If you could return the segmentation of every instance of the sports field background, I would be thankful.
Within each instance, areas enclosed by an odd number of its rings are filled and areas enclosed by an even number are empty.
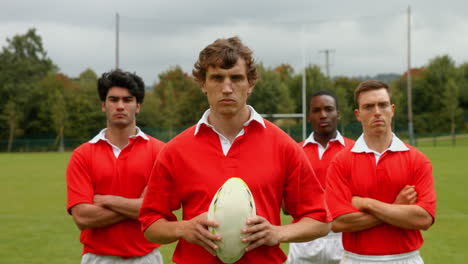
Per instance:
[[[0,264],[21,263],[47,263],[54,264],[79,263],[82,246],[79,242],[79,231],[75,226],[71,217],[66,212],[65,170],[71,153],[17,153],[9,154],[1,153],[0,158]],[[458,139],[459,144],[455,147],[450,146],[449,142],[442,142],[436,148],[429,145],[419,144],[419,148],[432,160],[438,201],[436,224],[428,231],[423,232],[425,242],[421,250],[421,254],[427,264],[451,263],[468,263],[468,192],[466,191],[468,183],[468,138]],[[166,263],[172,263],[170,260],[175,244],[161,246]],[[283,217],[284,223],[289,221],[288,217]],[[281,246],[287,252],[287,244]]]

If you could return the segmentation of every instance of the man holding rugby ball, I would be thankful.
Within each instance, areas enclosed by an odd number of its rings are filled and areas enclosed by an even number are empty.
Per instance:
[[[324,200],[324,191],[319,183],[305,154],[296,143],[283,131],[268,121],[263,119],[252,107],[246,104],[248,97],[252,92],[257,79],[257,73],[251,50],[236,37],[225,39],[218,39],[201,51],[193,73],[203,92],[207,97],[210,107],[203,115],[198,123],[177,136],[166,145],[155,164],[140,213],[140,218],[146,238],[153,242],[163,244],[179,241],[172,260],[177,263],[222,263],[216,256],[217,242],[223,238],[208,231],[208,227],[215,227],[219,224],[207,219],[207,211],[213,196],[226,180],[233,177],[239,177],[249,186],[255,201],[257,216],[247,219],[248,227],[238,232],[246,235],[242,241],[249,244],[244,255],[237,263],[283,263],[287,258],[278,245],[284,242],[298,242],[309,241],[327,234],[330,229],[330,216]],[[287,225],[281,225],[280,212],[282,199],[295,222]],[[178,220],[172,212],[182,207],[183,219]]]

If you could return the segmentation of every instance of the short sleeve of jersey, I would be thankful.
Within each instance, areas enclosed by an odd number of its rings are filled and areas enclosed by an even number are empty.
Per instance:
[[[430,213],[433,218],[435,218],[436,210],[436,196],[434,186],[434,181],[432,173],[432,166],[428,158],[423,154],[415,149],[416,155],[414,165],[414,175],[415,189],[418,195],[416,204],[420,206]]]
[[[176,216],[171,212],[180,208],[180,203],[175,192],[176,188],[170,171],[166,165],[168,161],[167,152],[162,150],[152,170],[146,193],[139,214],[139,219],[142,225],[142,231],[146,230],[152,223],[162,218],[163,218],[169,221],[173,221],[177,220]]]
[[[323,188],[317,178],[308,159],[298,144],[289,149],[285,155],[287,155],[288,162],[286,188],[285,187],[284,199],[286,210],[292,215],[294,223],[298,221],[303,217],[309,217],[322,222],[330,222],[331,218],[325,200],[325,193]]]
[[[349,187],[350,185],[349,179],[351,172],[350,164],[350,160],[346,158],[346,154],[349,153],[349,148],[339,152],[331,162],[329,167],[327,171],[326,191],[326,200],[331,214],[333,219],[341,215],[355,212],[359,212],[351,203],[352,197],[352,193]]]
[[[67,210],[71,215],[71,208],[76,205],[80,203],[93,203],[94,194],[92,180],[89,174],[89,163],[87,160],[87,156],[83,148],[79,148],[72,153],[67,169],[66,175],[67,181]]]

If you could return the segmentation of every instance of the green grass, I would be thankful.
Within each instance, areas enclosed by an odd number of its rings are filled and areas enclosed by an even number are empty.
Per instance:
[[[79,263],[82,247],[79,241],[79,231],[75,226],[72,219],[66,212],[66,205],[65,170],[71,153],[17,153],[13,154],[0,154],[0,196],[1,200],[0,213],[0,263]],[[453,147],[448,144],[441,144],[436,147],[422,145],[418,146],[433,162],[434,173],[438,200],[437,217],[435,224],[429,231],[423,232],[425,239],[421,252],[426,264],[447,263],[468,263],[468,253],[465,248],[468,243],[468,193],[466,189],[468,182],[467,165],[468,145],[466,142]],[[160,247],[165,263],[172,263],[170,260],[175,247],[175,243]],[[283,223],[289,223],[289,218],[283,215]],[[281,246],[287,252],[287,243]]]
[[[462,147],[453,147],[449,146],[437,147],[421,147],[420,150],[424,152],[433,163],[433,174],[435,178],[435,182],[437,197],[437,214],[435,224],[427,231],[423,232],[425,243],[421,249],[421,253],[427,264],[436,263],[467,263],[468,259],[468,253],[466,249],[468,242],[468,194],[467,190],[468,180],[468,168],[467,164],[468,148],[466,144]]]
[[[69,153],[64,154],[54,153],[30,153],[26,154],[0,154],[1,179],[0,192],[2,204],[0,208],[0,263],[79,263],[79,256],[81,252],[78,229],[74,225],[71,218],[66,212],[65,168],[69,157]]]

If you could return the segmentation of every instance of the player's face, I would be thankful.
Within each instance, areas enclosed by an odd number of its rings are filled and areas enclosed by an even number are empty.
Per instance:
[[[382,88],[383,89],[372,90],[364,92],[360,94],[358,100],[359,104],[359,108],[354,110],[357,120],[361,122],[363,128],[363,132],[370,135],[374,134],[375,135],[391,132],[391,123],[394,112],[395,105],[391,104],[389,95],[386,89]]]
[[[310,104],[309,121],[313,127],[313,131],[321,136],[332,136],[335,132],[337,128],[337,124],[340,117],[339,113],[336,108],[335,100],[331,96],[327,95],[319,95],[321,96],[316,96],[311,99]]]
[[[202,90],[207,96],[211,111],[224,116],[230,117],[238,115],[245,108],[248,95],[253,91],[253,86],[248,82],[247,75],[246,64],[243,59],[239,59],[233,67],[229,69],[225,69],[218,67],[209,67],[206,74],[206,79],[202,86]]]
[[[135,125],[136,121],[136,114],[138,114],[140,110],[140,103],[137,103],[136,97],[130,94],[129,90],[127,88],[117,87],[113,87],[109,89],[105,102],[102,102],[102,111],[106,113],[107,121],[108,125],[113,126],[122,127],[126,127],[130,125]]]

